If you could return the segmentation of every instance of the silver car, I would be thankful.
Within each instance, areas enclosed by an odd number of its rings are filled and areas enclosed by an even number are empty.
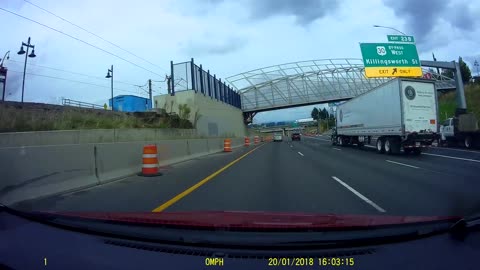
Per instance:
[[[283,135],[279,133],[275,133],[273,137],[273,140],[274,142],[281,141],[279,142],[283,141]]]

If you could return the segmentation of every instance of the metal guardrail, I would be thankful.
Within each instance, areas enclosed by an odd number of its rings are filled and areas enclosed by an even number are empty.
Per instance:
[[[100,109],[105,109],[104,106],[99,105],[90,103],[84,102],[68,99],[62,98],[62,105],[65,106],[79,107],[83,108]]]

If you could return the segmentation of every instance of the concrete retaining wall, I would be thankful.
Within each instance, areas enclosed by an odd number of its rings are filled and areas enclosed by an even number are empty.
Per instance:
[[[196,123],[197,133],[204,136],[213,137],[221,136],[222,137],[235,137],[233,136],[243,137],[248,132],[244,123],[242,110],[235,107],[199,93],[195,93],[195,91],[182,91],[180,92],[176,92],[174,96],[168,95],[154,96],[155,103],[160,107],[173,112],[179,113],[178,109],[178,105],[185,104],[191,109],[190,120],[192,123]],[[195,120],[195,115],[197,112],[200,116],[196,122]]]
[[[150,143],[157,144],[159,161],[160,166],[167,165],[206,155],[210,153],[223,151],[223,138],[211,139],[169,140],[134,142],[82,144],[73,145],[33,146],[0,148],[0,202],[8,205],[20,201],[71,191],[104,183],[136,174],[141,171],[143,146]],[[232,148],[243,146],[244,138],[232,138]]]
[[[22,132],[6,133],[0,133],[0,147],[32,146],[47,145],[84,144],[89,143],[110,143],[119,142],[144,141],[197,138],[196,129],[95,129],[93,130],[75,130],[53,131]]]

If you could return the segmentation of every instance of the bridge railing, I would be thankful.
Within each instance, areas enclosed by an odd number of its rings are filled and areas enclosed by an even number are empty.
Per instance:
[[[213,76],[209,70],[203,69],[202,65],[199,66],[194,63],[194,59],[192,57],[191,61],[174,64],[171,60],[171,95],[175,95],[175,92],[188,91],[194,91],[197,93],[201,93],[214,99],[231,105],[238,108],[241,108],[241,99],[240,94],[229,85],[224,82],[214,74]]]
[[[62,98],[62,105],[65,106],[79,107],[83,108],[98,109],[104,109],[104,106],[99,105],[85,102]]]

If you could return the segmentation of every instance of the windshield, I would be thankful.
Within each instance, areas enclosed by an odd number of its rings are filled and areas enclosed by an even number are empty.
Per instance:
[[[464,44],[478,44],[478,36],[463,33],[471,26],[430,8],[421,12],[390,1],[342,4],[334,1],[230,1],[154,1],[123,5],[113,1],[8,1],[0,3],[2,34],[0,45],[0,203],[25,213],[48,212],[76,214],[94,219],[104,215],[143,222],[165,218],[191,227],[234,223],[268,228],[283,224],[287,226],[342,226],[339,232],[350,226],[374,227],[379,218],[387,216],[389,224],[401,226],[415,218],[462,217],[478,212],[480,204],[480,153],[478,81],[478,47]],[[441,133],[437,124],[458,115],[459,129]],[[453,62],[461,68],[463,89],[456,88]],[[452,32],[458,33],[455,39],[438,40]],[[436,18],[412,23],[412,18]]]

